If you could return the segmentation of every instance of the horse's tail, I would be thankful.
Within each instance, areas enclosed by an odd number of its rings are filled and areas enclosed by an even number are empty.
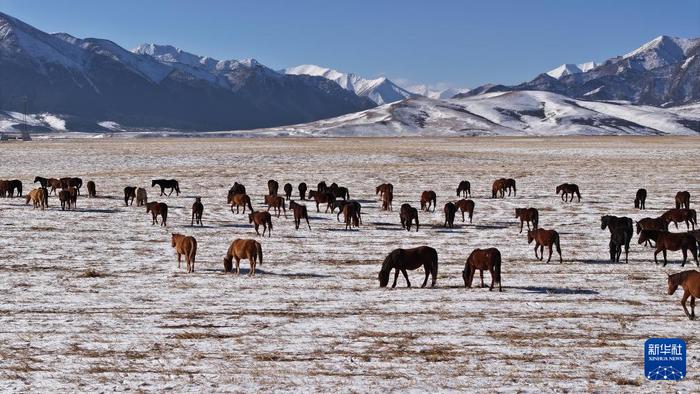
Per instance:
[[[193,265],[195,260],[197,249],[197,244],[196,240],[193,239],[191,243],[191,247],[189,252],[188,255],[189,258]]]
[[[270,231],[271,229],[272,231],[273,227],[272,221],[270,216],[267,221],[268,227]]]
[[[581,197],[581,195],[579,190],[577,187],[576,192],[576,194],[579,201],[580,201]]]
[[[248,196],[246,199],[248,201],[246,201],[251,212],[254,212],[252,205],[251,200]]]
[[[556,249],[560,256],[561,258],[561,256],[560,237],[558,233],[555,233],[554,239],[554,243],[556,247]]]
[[[499,286],[501,283],[501,270],[502,258],[500,252],[501,251],[497,251],[495,258],[494,265],[494,278],[495,282],[499,283]]]
[[[432,271],[433,277],[433,284],[436,280],[438,275],[438,255],[436,250],[431,248]]]
[[[256,242],[256,250],[259,260],[259,264],[262,265],[263,263],[263,253],[261,245],[259,242]]]
[[[533,216],[533,226],[536,230],[539,226],[539,215],[538,211],[535,211],[535,213]]]

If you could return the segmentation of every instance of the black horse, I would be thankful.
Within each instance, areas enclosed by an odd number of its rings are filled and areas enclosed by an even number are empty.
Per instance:
[[[36,176],[34,182],[32,183],[36,183],[39,182],[42,188],[47,188],[48,186],[48,180],[47,178]]]
[[[170,196],[174,190],[177,196],[180,194],[179,183],[176,179],[157,179],[152,181],[152,187],[159,186],[161,190],[160,196],[165,195],[165,189],[170,189],[170,193],[167,195]]]
[[[415,270],[423,265],[425,272],[425,278],[421,287],[425,287],[429,276],[433,277],[431,287],[435,287],[438,270],[438,255],[436,250],[427,246],[422,246],[417,248],[405,249],[395,249],[385,258],[378,276],[381,287],[387,287],[389,280],[389,276],[392,269],[395,269],[395,276],[392,288],[396,287],[399,272],[403,273],[407,283],[407,288],[411,286],[406,270]]]
[[[645,205],[645,201],[647,196],[647,190],[643,188],[641,188],[637,190],[635,198],[634,203],[635,208],[642,209],[646,209]]]
[[[610,247],[611,261],[619,261],[619,254],[616,250],[621,249],[623,240],[627,256],[628,253],[630,240],[631,240],[634,233],[633,220],[627,217],[620,217],[609,215],[601,216],[601,230],[608,228],[611,234]],[[616,260],[613,256],[617,256]],[[622,238],[624,235],[624,241]]]
[[[465,180],[464,180],[459,183],[459,184],[456,190],[456,193],[458,197],[462,195],[464,196],[462,197],[470,197],[471,195],[470,186],[470,182]]]

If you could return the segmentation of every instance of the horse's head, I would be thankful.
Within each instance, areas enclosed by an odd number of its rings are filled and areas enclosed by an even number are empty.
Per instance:
[[[249,223],[253,223],[254,217],[254,213],[251,213],[248,215],[249,219]]]
[[[523,212],[523,208],[515,208],[515,217],[518,218],[522,215]]]
[[[532,242],[534,239],[534,231],[532,230],[528,230],[527,235],[528,244],[532,243]]]
[[[176,241],[179,236],[179,234],[173,233],[171,233],[171,246],[174,247],[176,246]]]
[[[465,287],[469,286],[468,285],[469,275],[469,273],[466,268],[462,271],[462,279],[463,277]]]
[[[380,287],[385,287],[388,285],[390,272],[393,267],[394,253],[393,251],[388,254],[383,262],[382,267],[378,275],[378,279],[380,283]]]
[[[559,194],[562,188],[562,185],[560,185],[556,187],[556,194]]]
[[[152,180],[152,187],[156,186],[157,182],[157,180]]]
[[[609,224],[610,218],[610,216],[606,215],[601,217],[601,230],[605,230]]]
[[[635,222],[636,224],[636,233],[638,234],[640,233],[642,229],[640,224],[638,223],[640,222]]]
[[[641,229],[640,234],[638,241],[638,244],[642,244],[650,239],[649,238],[648,230],[642,230]]]
[[[673,295],[677,289],[679,285],[679,281],[677,277],[676,278],[677,273],[676,275],[668,275],[668,295]]]

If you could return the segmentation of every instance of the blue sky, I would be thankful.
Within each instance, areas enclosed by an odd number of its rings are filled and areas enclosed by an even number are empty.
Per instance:
[[[486,83],[518,83],[561,64],[601,60],[625,53],[662,34],[685,37],[700,37],[700,1],[496,1],[363,1],[275,1],[174,1],[0,0],[0,10],[48,32],[67,32],[75,36],[108,38],[127,48],[132,48],[143,42],[168,43],[194,53],[222,59],[253,57],[274,69],[307,63],[317,64],[370,77],[385,75],[396,80],[473,87]]]

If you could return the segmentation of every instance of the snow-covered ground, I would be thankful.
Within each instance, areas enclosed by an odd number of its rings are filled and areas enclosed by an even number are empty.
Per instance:
[[[699,392],[698,323],[686,319],[678,302],[682,294],[666,295],[666,274],[680,271],[680,253],[671,253],[668,267],[654,266],[651,249],[632,244],[629,265],[608,262],[608,232],[600,230],[600,215],[656,216],[672,205],[676,190],[690,190],[693,208],[700,193],[698,139],[682,137],[589,137],[581,138],[358,139],[145,139],[40,141],[2,144],[0,179],[22,179],[28,192],[34,177],[78,176],[97,183],[98,199],[80,198],[76,212],[62,212],[52,195],[49,211],[34,210],[18,199],[0,199],[0,390],[65,391],[224,391],[448,391]],[[294,230],[292,219],[274,218],[272,238],[256,237],[245,216],[232,214],[224,200],[233,181],[243,182],[260,209],[268,178],[295,185],[325,180],[349,187],[351,197],[363,203],[363,224],[359,230],[345,231],[334,215],[312,212],[311,229]],[[406,288],[402,278],[397,289],[379,289],[376,277],[384,256],[393,249],[426,244],[438,249],[439,273],[436,289]],[[650,337],[683,337],[688,343],[688,378],[681,383],[648,382],[643,379],[643,342]],[[564,264],[539,262],[516,225],[514,207],[539,207],[541,226],[560,231]],[[498,247],[503,255],[503,293],[464,288],[461,275],[466,256],[474,247]],[[234,238],[256,238],[262,243],[265,258],[255,278],[222,274],[222,258]],[[456,184],[470,179],[476,208],[474,222],[444,230],[442,208],[446,201],[455,199]],[[150,199],[164,201],[171,206],[168,229],[152,226],[144,208],[122,206],[122,189],[128,185],[147,187]],[[416,205],[423,189],[437,191],[438,211],[420,214],[421,231],[408,233],[399,227],[398,208],[404,201]],[[171,231],[195,236],[200,243],[195,274],[178,269],[170,242]],[[518,196],[495,200],[488,198],[493,178],[517,178]],[[373,188],[384,181],[395,184],[394,212],[379,212]],[[162,177],[180,179],[181,196],[160,198],[149,180]],[[579,183],[583,201],[564,204],[553,190],[562,182]],[[203,196],[205,227],[190,228],[190,208],[195,196]],[[639,186],[648,189],[647,212],[634,211],[632,201]],[[421,269],[409,273],[414,286],[421,284]]]

